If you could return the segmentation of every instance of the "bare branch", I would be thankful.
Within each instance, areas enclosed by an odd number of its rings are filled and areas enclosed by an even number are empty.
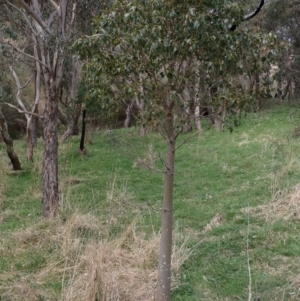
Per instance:
[[[256,10],[248,14],[243,17],[243,21],[245,21],[253,18],[254,17],[260,12],[266,1],[267,0],[261,0],[260,4],[259,5]],[[236,23],[235,25],[234,23],[230,28],[229,30],[234,32],[237,27]]]
[[[61,3],[60,6],[60,10],[61,24],[62,36],[64,40],[65,38],[66,21],[67,12],[67,8],[68,0],[61,0],[60,3]]]
[[[27,110],[22,100],[21,99],[21,91],[22,89],[19,78],[16,73],[14,69],[9,64],[9,68],[11,72],[17,86],[17,90],[16,99],[18,103],[18,105],[24,110],[22,111],[27,111]],[[25,115],[27,120],[29,116],[28,115],[27,117],[25,113]]]
[[[259,13],[261,9],[264,5],[266,1],[267,0],[261,0],[260,4],[259,5],[255,11],[250,13],[245,16],[244,16],[243,20],[245,21],[250,19],[254,17]]]
[[[54,8],[54,9],[58,11],[59,10],[59,6],[52,0],[48,0],[50,3]]]
[[[32,112],[24,111],[19,108],[18,107],[6,102],[2,102],[12,108],[16,109],[19,113],[31,115],[39,118],[43,119],[44,117],[38,114]]]
[[[26,82],[20,89],[24,89],[29,83],[34,76],[34,73]]]
[[[18,4],[19,3],[21,7],[23,7],[28,14],[32,16],[35,20],[48,34],[52,35],[52,33],[49,27],[44,22],[24,1],[25,0],[18,0]]]
[[[176,151],[190,140],[196,136],[199,135],[199,132],[197,132],[195,133],[183,141],[175,150]],[[176,136],[175,140],[176,138],[177,140],[177,136],[178,137],[180,133],[177,133]]]
[[[46,64],[38,59],[37,59],[33,56],[30,55],[19,49],[11,43],[3,41],[0,40],[0,44],[4,44],[9,46],[13,48],[14,50],[27,57],[30,58],[30,59],[38,62],[47,68],[48,68]]]
[[[8,4],[20,13],[23,17],[29,27],[32,31],[33,32],[35,32],[34,28],[33,28],[31,23],[30,21],[24,12],[18,8],[18,7],[11,3],[6,1],[7,5]],[[5,6],[7,7],[6,4]],[[9,11],[8,8],[7,10]]]
[[[35,62],[36,66],[36,70],[35,87],[35,98],[32,109],[32,112],[35,112],[35,110],[38,104],[40,97],[40,88],[41,70],[40,63],[36,60]],[[34,57],[37,59],[38,59],[38,57],[37,42],[35,35],[33,35],[33,40],[35,41],[34,50]]]

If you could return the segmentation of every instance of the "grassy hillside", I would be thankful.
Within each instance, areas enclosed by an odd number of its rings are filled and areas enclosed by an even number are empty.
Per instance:
[[[138,129],[107,131],[90,133],[87,143],[88,155],[84,157],[78,153],[79,137],[72,139],[69,143],[61,144],[59,148],[61,212],[55,221],[44,221],[41,217],[41,181],[40,177],[42,148],[41,142],[35,156],[35,164],[25,164],[25,141],[16,141],[15,146],[25,168],[20,172],[11,172],[3,143],[0,147],[0,300],[151,300],[156,274],[156,260],[160,222],[160,209],[162,194],[162,173],[158,172],[162,167],[161,158],[164,158],[164,142],[158,134],[152,134],[146,137],[138,137]],[[279,105],[259,113],[248,115],[232,133],[228,131],[217,133],[206,123],[204,132],[190,139],[190,133],[179,137],[178,145],[188,140],[176,153],[174,214],[176,239],[173,261],[174,265],[173,300],[195,301],[202,300],[249,300],[249,292],[254,300],[300,300],[300,260],[299,224],[300,216],[300,153],[299,112],[295,109]]]

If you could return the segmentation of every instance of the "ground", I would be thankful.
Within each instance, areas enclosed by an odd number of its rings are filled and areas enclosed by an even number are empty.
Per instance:
[[[42,146],[41,140],[33,164],[26,163],[25,140],[15,141],[16,150],[23,163],[24,169],[20,172],[13,172],[6,157],[5,146],[0,143],[0,233],[0,300],[144,300],[151,299],[155,284],[157,248],[160,224],[160,209],[162,194],[161,160],[164,156],[164,142],[158,134],[152,133],[145,137],[139,137],[136,127],[131,129],[95,132],[89,129],[86,146],[88,151],[87,157],[78,153],[79,137],[74,137],[70,142],[60,145],[59,154],[60,176],[60,215],[53,221],[44,221],[41,216],[41,181],[40,177]],[[176,235],[176,246],[173,258],[174,275],[172,300],[196,301],[201,300],[246,300],[252,294],[252,300],[300,300],[299,284],[300,252],[299,232],[300,172],[300,158],[299,111],[294,107],[278,104],[257,113],[249,114],[234,131],[215,132],[208,122],[203,124],[204,132],[189,139],[191,134],[185,134],[179,137],[178,145],[186,141],[177,151],[175,169],[174,231]],[[109,297],[105,288],[115,293]]]

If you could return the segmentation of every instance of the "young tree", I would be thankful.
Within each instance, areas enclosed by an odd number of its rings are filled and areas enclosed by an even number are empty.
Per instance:
[[[214,0],[210,1],[174,1],[153,0],[144,2],[123,0],[117,2],[95,22],[95,35],[78,40],[77,47],[82,57],[89,57],[86,68],[89,85],[89,97],[98,96],[102,101],[101,105],[110,105],[112,96],[115,101],[125,97],[130,99],[134,96],[140,95],[140,86],[144,86],[145,108],[144,118],[157,126],[166,142],[166,160],[164,166],[164,176],[161,239],[158,270],[158,283],[156,297],[157,301],[170,301],[171,265],[172,233],[172,215],[174,168],[176,145],[176,139],[190,119],[194,114],[187,114],[185,96],[186,87],[193,85],[197,95],[200,85],[195,84],[199,79],[199,74],[205,74],[205,85],[211,86],[214,77],[222,80],[219,84],[220,94],[214,99],[216,106],[229,106],[236,107],[240,105],[238,98],[233,98],[234,93],[226,94],[232,83],[231,79],[235,76],[240,69],[237,65],[243,50],[243,46],[250,38],[245,31],[233,32],[240,22],[253,17],[261,8],[245,17],[242,10],[235,1]],[[104,79],[102,83],[98,81],[100,77]]]

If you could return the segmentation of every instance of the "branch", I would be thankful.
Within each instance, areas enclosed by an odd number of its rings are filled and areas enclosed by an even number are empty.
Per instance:
[[[24,111],[15,106],[11,104],[6,102],[1,102],[7,105],[12,108],[16,109],[19,113],[31,115],[39,118],[43,119],[44,117],[38,114],[32,112]]]
[[[20,89],[24,89],[29,83],[34,76],[34,73],[26,82]]]
[[[19,78],[16,73],[14,69],[9,64],[9,68],[11,72],[17,86],[16,101],[17,99],[18,104],[22,109],[23,111],[27,111],[27,110],[24,104],[21,99],[21,90],[25,87],[21,87],[20,81]],[[26,119],[28,119],[28,117],[25,113]]]
[[[267,0],[261,0],[260,4],[259,5],[255,11],[248,14],[249,15],[244,16],[243,21],[249,20],[250,19],[254,17],[259,13],[261,9],[264,5],[266,1]]]
[[[176,151],[190,140],[194,137],[200,134],[198,133],[200,132],[197,132],[193,134],[182,142],[179,146],[176,147],[175,151]],[[176,140],[178,136],[179,136],[180,132],[178,132],[175,137]]]
[[[44,23],[44,22],[24,1],[25,0],[18,0],[19,5],[23,8],[24,8],[27,13],[32,16],[35,21],[47,32],[48,32],[48,34],[52,35],[52,33],[48,26]]]
[[[33,56],[30,55],[24,52],[16,47],[12,44],[8,42],[5,42],[0,40],[0,44],[3,44],[11,46],[14,50],[27,57],[37,62],[38,62],[44,66],[44,67],[48,68],[48,66],[43,62],[39,60]]]
[[[36,66],[36,70],[35,87],[35,97],[32,109],[32,112],[35,112],[37,106],[40,99],[40,88],[41,70],[40,63],[36,60],[35,62]],[[33,35],[33,40],[35,41],[34,50],[34,57],[37,58],[38,58],[37,42],[35,35]]]
[[[26,15],[23,11],[13,4],[7,1],[5,2],[12,7],[20,13],[23,17],[29,27],[32,31],[33,32],[35,32],[34,28],[33,28],[31,23]],[[9,11],[6,5],[5,5],[7,9],[7,11]]]
[[[248,14],[243,17],[243,21],[241,22],[246,21],[253,18],[254,17],[260,12],[266,1],[267,0],[261,0],[260,4],[259,5],[256,9],[256,10]],[[230,28],[229,30],[234,32],[237,27],[236,23],[235,25],[234,23]]]
[[[55,10],[59,10],[59,6],[52,0],[48,0],[52,6],[53,6]]]

